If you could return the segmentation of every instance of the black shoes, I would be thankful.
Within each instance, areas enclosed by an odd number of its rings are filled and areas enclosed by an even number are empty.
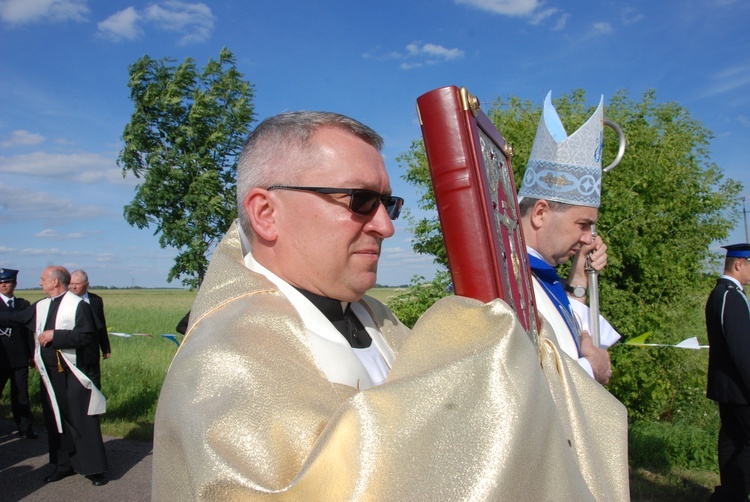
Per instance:
[[[53,473],[44,479],[45,484],[59,481],[65,478],[77,474],[71,467],[70,469],[64,470],[56,469]],[[84,476],[91,481],[94,486],[102,486],[107,484],[109,480],[105,473],[99,473]]]
[[[28,439],[36,439],[38,438],[38,434],[30,427],[25,432],[20,430],[18,431],[20,436],[25,437]]]
[[[50,475],[43,479],[45,483],[50,483],[59,481],[65,478],[76,474],[74,470],[70,468],[66,470],[60,470],[56,468],[54,472]]]
[[[88,475],[84,476],[91,481],[94,486],[101,486],[106,485],[109,481],[105,473],[100,473],[98,474]]]

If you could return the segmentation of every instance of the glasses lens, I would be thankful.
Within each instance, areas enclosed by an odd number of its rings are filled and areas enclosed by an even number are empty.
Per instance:
[[[379,202],[379,194],[369,191],[355,191],[351,196],[350,209],[355,213],[363,215],[369,215],[376,209]]]
[[[388,213],[391,219],[393,220],[397,219],[400,213],[403,203],[403,198],[390,196],[385,204]]]
[[[379,203],[383,203],[391,220],[395,220],[400,213],[403,203],[403,198],[391,196],[386,196],[367,190],[361,191],[355,191],[351,196],[350,208],[352,212],[363,215],[371,215],[377,208]]]

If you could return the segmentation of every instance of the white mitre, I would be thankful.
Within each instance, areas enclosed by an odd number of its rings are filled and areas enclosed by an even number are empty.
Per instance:
[[[568,136],[558,115],[552,104],[550,91],[545,99],[543,111],[519,194],[519,198],[526,197],[549,200],[579,206],[599,207],[601,195],[601,169],[603,134],[603,95],[595,112],[576,132]]]

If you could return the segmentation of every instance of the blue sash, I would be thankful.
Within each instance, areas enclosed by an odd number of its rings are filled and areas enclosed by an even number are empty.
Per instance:
[[[580,327],[576,321],[570,306],[570,302],[564,289],[561,279],[557,273],[555,268],[540,259],[530,254],[528,256],[532,273],[537,279],[553,302],[568,327],[573,338],[580,358]]]

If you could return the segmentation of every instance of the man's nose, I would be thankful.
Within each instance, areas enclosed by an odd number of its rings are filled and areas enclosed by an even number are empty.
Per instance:
[[[380,203],[377,208],[375,214],[372,218],[370,223],[374,226],[376,231],[384,238],[390,238],[395,232],[395,228],[385,205]]]

